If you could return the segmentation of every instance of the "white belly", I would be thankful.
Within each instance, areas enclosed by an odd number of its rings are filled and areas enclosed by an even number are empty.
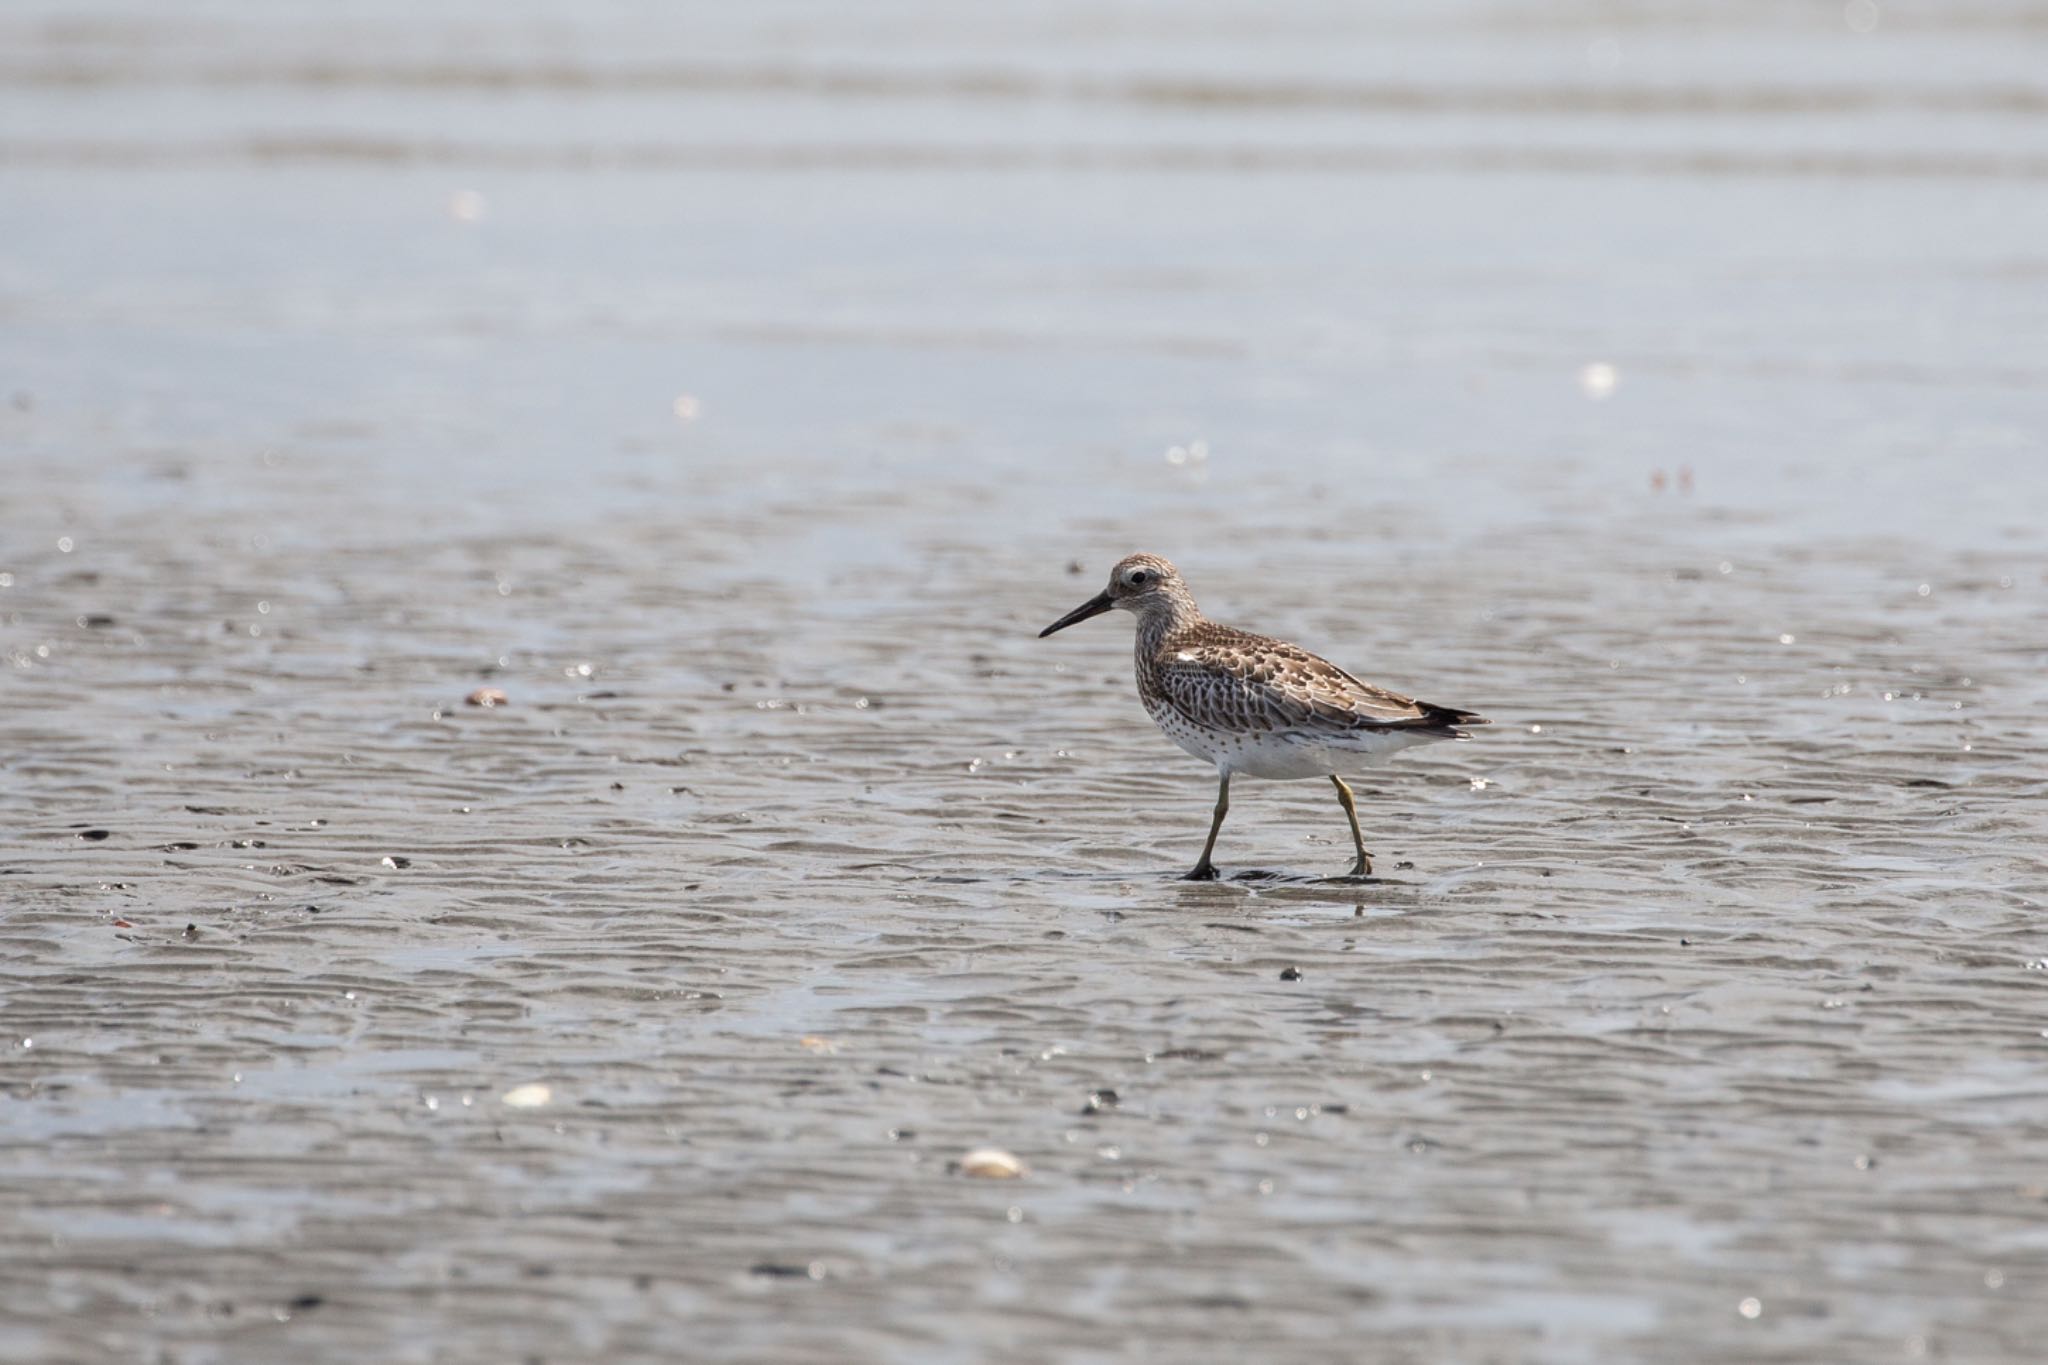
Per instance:
[[[1217,766],[1220,772],[1273,780],[1293,780],[1338,775],[1382,762],[1400,750],[1432,737],[1407,733],[1359,731],[1332,738],[1296,733],[1218,731],[1194,725],[1172,707],[1147,708],[1148,713],[1170,739],[1185,751]]]

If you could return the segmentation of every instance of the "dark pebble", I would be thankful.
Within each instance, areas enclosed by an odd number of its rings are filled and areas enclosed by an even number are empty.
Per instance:
[[[1090,1092],[1085,1101],[1081,1114],[1086,1115],[1117,1108],[1120,1102],[1117,1092],[1112,1089],[1103,1089]]]
[[[325,1301],[324,1296],[310,1293],[297,1296],[288,1302],[287,1307],[294,1311],[309,1311],[322,1306]]]
[[[1302,973],[1296,968],[1291,966],[1281,970],[1279,974],[1280,979],[1284,981],[1296,981],[1302,979]]]
[[[95,842],[107,839],[110,835],[110,831],[106,829],[87,829],[79,832],[76,837],[82,840]]]
[[[759,1276],[787,1278],[808,1278],[810,1268],[806,1265],[766,1262],[759,1262],[750,1267],[750,1273]]]

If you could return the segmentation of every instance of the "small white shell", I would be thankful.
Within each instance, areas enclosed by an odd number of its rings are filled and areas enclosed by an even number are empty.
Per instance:
[[[1005,1150],[985,1147],[969,1151],[960,1158],[958,1165],[961,1175],[990,1179],[1010,1179],[1019,1178],[1027,1174],[1028,1168],[1020,1158]]]
[[[501,1102],[509,1108],[534,1108],[543,1107],[550,1103],[552,1097],[550,1087],[539,1083],[529,1083],[513,1087],[502,1095]]]

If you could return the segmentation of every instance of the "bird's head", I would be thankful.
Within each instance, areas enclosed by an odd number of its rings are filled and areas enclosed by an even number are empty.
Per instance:
[[[1193,606],[1192,599],[1173,564],[1158,555],[1139,553],[1124,558],[1113,569],[1106,589],[1040,632],[1041,638],[1117,607],[1143,616],[1156,611],[1176,612]]]

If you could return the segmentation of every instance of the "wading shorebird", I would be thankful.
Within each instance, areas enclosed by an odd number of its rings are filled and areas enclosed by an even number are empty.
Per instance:
[[[1133,554],[1114,566],[1107,589],[1041,631],[1040,638],[1118,607],[1138,616],[1135,645],[1136,680],[1141,701],[1150,716],[1182,750],[1216,764],[1220,786],[1207,841],[1188,880],[1209,880],[1217,875],[1210,857],[1228,808],[1232,775],[1284,780],[1328,776],[1347,817],[1357,854],[1350,876],[1369,876],[1373,864],[1363,842],[1351,791],[1340,772],[1381,763],[1414,743],[1470,738],[1459,726],[1489,723],[1476,713],[1418,701],[1369,684],[1291,643],[1212,623],[1205,619],[1174,565],[1157,555]]]

